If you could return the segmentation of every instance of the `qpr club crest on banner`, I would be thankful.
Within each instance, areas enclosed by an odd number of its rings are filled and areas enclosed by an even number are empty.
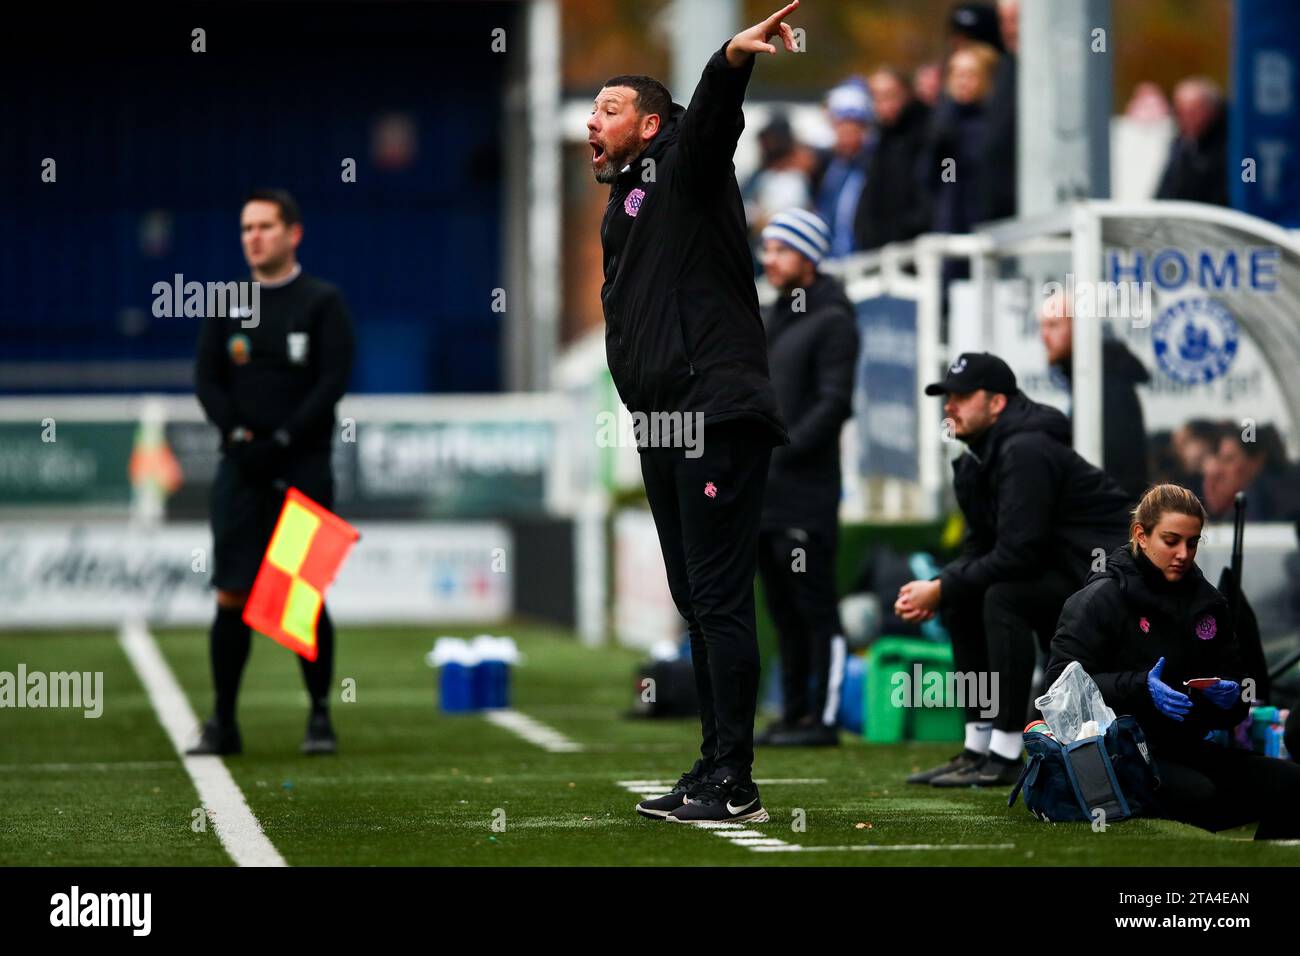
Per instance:
[[[624,205],[625,213],[631,217],[637,216],[645,197],[645,192],[639,188],[633,188],[625,198]]]
[[[1157,362],[1166,375],[1180,383],[1189,385],[1208,384],[1226,373],[1236,356],[1239,343],[1238,323],[1226,307],[1211,298],[1193,298],[1174,303],[1161,312],[1152,329],[1153,346]]]

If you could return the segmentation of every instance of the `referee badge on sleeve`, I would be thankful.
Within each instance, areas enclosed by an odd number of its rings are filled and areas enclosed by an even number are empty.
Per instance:
[[[287,338],[287,348],[289,361],[294,364],[303,364],[307,361],[308,349],[308,332],[289,332]]]

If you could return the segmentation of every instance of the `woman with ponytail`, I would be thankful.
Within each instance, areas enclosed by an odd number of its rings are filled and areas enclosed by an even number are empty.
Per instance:
[[[1071,661],[1079,661],[1116,713],[1136,716],[1148,740],[1162,782],[1157,795],[1164,816],[1216,831],[1258,822],[1255,839],[1300,839],[1300,765],[1206,741],[1211,730],[1232,728],[1247,716],[1254,680],[1243,668],[1226,599],[1203,575],[1195,561],[1207,513],[1195,494],[1177,484],[1160,484],[1149,489],[1133,512],[1130,542],[1108,555],[1105,565],[1065,602],[1052,643],[1046,680],[1049,686]]]

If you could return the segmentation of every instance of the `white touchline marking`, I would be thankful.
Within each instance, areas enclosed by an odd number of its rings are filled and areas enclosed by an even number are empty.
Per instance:
[[[655,790],[659,793],[665,792],[656,788],[671,788],[677,780],[651,779],[636,779],[615,781],[618,786],[626,788],[638,787],[636,788]],[[827,783],[827,778],[772,778],[766,779],[760,778],[753,782],[758,785],[818,785]]]
[[[745,847],[754,852],[906,851],[981,850],[1014,849],[1014,843],[990,844],[874,844],[831,846],[807,846],[788,843],[767,833],[749,828],[746,824],[720,821],[705,821],[692,824],[696,828],[710,831],[734,845]],[[641,796],[659,796],[676,781],[636,781],[616,781],[617,786]],[[825,783],[826,779],[787,779],[755,780],[759,784],[814,784]],[[661,783],[663,788],[644,791],[644,784]]]
[[[60,763],[0,764],[0,772],[25,771],[82,771],[139,770],[172,769],[176,766],[174,761],[123,761],[121,762],[66,762]]]
[[[753,848],[756,852],[769,852],[775,850],[795,852],[844,851],[926,851],[1014,849],[1015,844],[1011,843],[997,844],[876,844],[864,845],[818,846],[789,845],[782,847],[769,847],[757,846]]]
[[[196,789],[202,806],[208,813],[219,840],[237,866],[285,867],[287,863],[267,837],[222,760],[214,756],[185,756],[187,742],[199,721],[153,638],[142,621],[125,621],[119,632],[120,643],[141,681],[163,728],[169,737]]]
[[[486,710],[485,715],[488,722],[514,733],[529,742],[550,752],[580,752],[584,748],[558,731],[521,712],[512,709]]]

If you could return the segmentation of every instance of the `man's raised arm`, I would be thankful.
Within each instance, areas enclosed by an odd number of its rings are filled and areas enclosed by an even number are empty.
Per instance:
[[[706,188],[729,169],[744,122],[741,108],[756,53],[776,53],[776,47],[767,40],[780,33],[787,51],[796,51],[793,29],[782,20],[799,7],[799,0],[795,0],[761,22],[737,34],[709,60],[680,125],[679,146],[686,176],[693,185]]]

